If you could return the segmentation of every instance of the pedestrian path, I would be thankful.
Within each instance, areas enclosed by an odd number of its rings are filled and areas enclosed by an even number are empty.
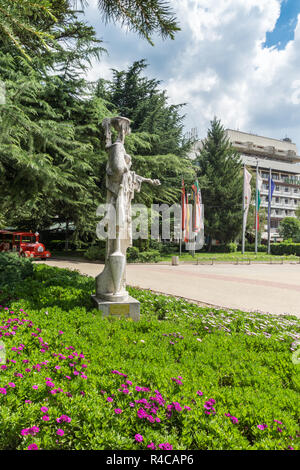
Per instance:
[[[300,264],[268,265],[182,265],[178,266],[147,264],[127,264],[127,284],[133,286],[149,289],[171,295],[181,297],[206,304],[249,311],[257,311],[276,314],[292,314],[300,317]],[[80,270],[80,272],[94,277],[102,271],[103,265],[95,263],[76,261],[48,260],[46,264]]]

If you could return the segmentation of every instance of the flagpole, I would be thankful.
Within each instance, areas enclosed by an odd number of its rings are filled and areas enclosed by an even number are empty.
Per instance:
[[[244,163],[244,168],[243,172],[244,176],[243,185],[243,212],[243,216],[242,233],[242,254],[244,254],[245,250],[245,213],[245,165]]]
[[[257,159],[256,174],[256,196],[255,215],[255,252],[257,255],[258,247],[258,161]]]
[[[180,249],[179,252],[180,257],[182,253],[182,244],[183,232],[182,223],[183,223],[181,220],[180,234],[179,247]],[[183,204],[182,200],[182,186],[181,188],[181,215],[182,213],[182,202]],[[182,185],[183,177],[181,174],[181,187]]]
[[[271,229],[270,225],[271,213],[271,167],[269,170],[269,184],[268,203],[268,254],[270,254],[270,247]]]

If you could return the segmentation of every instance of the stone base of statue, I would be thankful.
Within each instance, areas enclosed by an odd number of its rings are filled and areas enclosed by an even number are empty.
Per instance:
[[[105,299],[97,297],[97,295],[92,295],[92,298],[96,306],[96,308],[102,312],[102,316],[105,317],[124,318],[131,319],[134,321],[140,321],[140,302],[130,296],[127,296],[126,300],[118,299],[117,301],[115,295],[113,301],[110,299]]]

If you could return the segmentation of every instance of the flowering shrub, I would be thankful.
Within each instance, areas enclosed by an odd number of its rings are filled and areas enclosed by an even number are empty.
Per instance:
[[[90,302],[90,295],[94,288],[94,280],[74,272],[37,265],[33,277],[12,288],[9,302],[0,306],[0,339],[6,346],[6,362],[0,365],[0,449],[126,449],[174,450],[179,449],[299,449],[297,424],[299,367],[291,362],[291,350],[299,335],[299,319],[202,308],[193,304],[131,288],[129,292],[142,302],[141,321],[137,323],[109,318],[103,319]],[[3,292],[3,299],[7,299],[7,292]]]

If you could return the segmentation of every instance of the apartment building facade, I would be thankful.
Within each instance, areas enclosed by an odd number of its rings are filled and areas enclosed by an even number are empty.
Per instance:
[[[272,178],[275,184],[271,207],[271,240],[276,241],[280,241],[278,229],[281,220],[289,216],[294,218],[296,209],[300,203],[300,157],[297,151],[296,144],[287,138],[281,140],[265,137],[230,129],[226,129],[227,136],[235,149],[240,153],[242,162],[252,169],[255,173],[257,164],[259,168],[259,172],[263,180],[263,184],[261,194],[261,208],[268,210],[268,188],[269,172],[271,168]],[[195,158],[196,154],[201,150],[203,141],[199,140],[194,145],[190,155],[191,159]],[[267,225],[265,231],[262,235],[263,240],[267,238]]]
[[[275,184],[271,207],[271,240],[276,241],[280,240],[278,229],[281,220],[287,217],[295,217],[296,208],[300,205],[300,156],[298,155],[296,145],[288,138],[281,140],[265,137],[234,130],[227,129],[226,132],[230,141],[234,147],[240,154],[243,163],[250,167],[255,171],[258,163],[259,172],[263,180],[263,184],[261,194],[261,207],[268,210],[268,193],[269,173],[271,168],[272,178]],[[267,231],[262,235],[263,239],[267,237]]]

